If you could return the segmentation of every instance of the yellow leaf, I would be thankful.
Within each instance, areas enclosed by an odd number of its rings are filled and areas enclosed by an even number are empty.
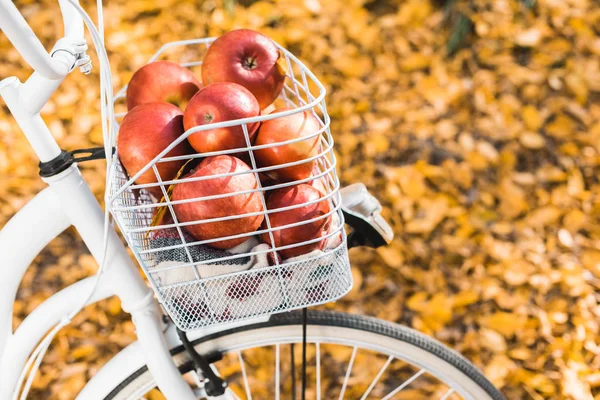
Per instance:
[[[564,154],[568,156],[574,157],[579,155],[580,153],[580,149],[575,142],[568,142],[563,144],[559,147],[559,151]]]
[[[511,261],[508,261],[504,266],[504,272],[503,276],[505,281],[510,285],[514,286],[518,286],[528,282],[529,276],[529,270],[520,268],[524,263],[511,264]]]
[[[583,18],[579,18],[571,18],[568,23],[571,28],[579,35],[586,38],[586,40],[592,40],[596,36],[593,30],[590,26],[588,26]]]
[[[421,312],[423,320],[433,331],[437,331],[443,328],[452,318],[452,308],[453,304],[452,299],[448,297],[445,293],[441,292],[435,294],[427,304],[425,308]]]
[[[527,360],[531,358],[532,356],[532,352],[529,348],[523,347],[516,347],[518,348],[511,349],[508,353],[511,358],[518,360]]]
[[[519,136],[519,140],[525,148],[534,149],[540,149],[546,146],[546,141],[543,136],[537,133],[533,132],[525,132]]]
[[[485,157],[479,152],[477,151],[473,151],[468,153],[467,153],[465,157],[466,161],[470,164],[473,169],[478,170],[482,170],[487,168],[489,164]]]
[[[564,229],[560,229],[558,233],[558,238],[561,244],[566,247],[570,248],[573,246],[574,242],[572,235],[570,234],[568,230]]]
[[[366,156],[370,157],[374,157],[378,154],[384,153],[388,151],[390,145],[389,141],[385,135],[381,135],[375,134],[376,135],[371,135],[370,140],[364,144],[364,149]]]
[[[156,208],[156,213],[152,216],[151,226],[157,226],[159,223],[164,224],[163,219],[164,215],[169,208],[165,205]],[[189,165],[194,162],[194,159],[189,159],[181,166],[173,180],[179,179],[184,173]],[[169,186],[166,191],[170,199],[175,186],[175,183]],[[165,198],[163,195],[158,203],[165,203]],[[148,237],[152,231],[146,232],[146,237]]]
[[[403,2],[400,8],[398,9],[397,20],[398,25],[402,26],[405,25],[419,25],[432,11],[431,2],[424,2],[420,0],[408,0],[410,1]]]
[[[306,8],[312,12],[312,13],[317,14],[322,10],[322,7],[319,0],[304,0],[304,4]]]
[[[118,297],[114,296],[108,300],[107,312],[109,313],[109,314],[114,316],[120,314],[122,310],[121,305],[120,299]]]
[[[453,306],[456,308],[460,307],[464,307],[476,303],[480,297],[478,293],[472,290],[462,290],[456,294],[453,299]]]
[[[528,382],[533,388],[539,392],[547,394],[551,394],[555,393],[556,388],[552,380],[545,375],[541,374],[535,374]]]
[[[424,292],[417,292],[409,298],[406,302],[406,307],[414,311],[422,311],[425,307],[427,303],[427,298],[429,297],[428,293]]]
[[[424,199],[421,201],[423,217],[422,218],[414,219],[406,224],[405,231],[409,233],[427,233],[432,231],[444,218],[448,209],[448,202],[446,198],[441,197],[434,200]]]
[[[575,132],[575,127],[573,121],[568,117],[560,113],[553,121],[546,125],[545,130],[548,134],[554,137],[558,138],[562,138],[571,137]]]
[[[526,322],[526,318],[516,314],[504,312],[498,312],[481,318],[482,325],[488,328],[499,332],[508,337],[512,336],[524,327]]]
[[[359,268],[354,266],[352,266],[351,271],[352,272],[353,286],[347,297],[351,299],[354,298],[360,298],[362,291],[363,276]]]
[[[508,179],[503,179],[499,187],[499,192],[498,196],[500,200],[500,204],[498,209],[501,214],[509,218],[513,218],[518,216],[529,208],[529,205],[525,193],[518,185],[514,184],[512,180],[507,178]]]
[[[537,46],[540,41],[542,37],[542,31],[538,28],[532,28],[525,31],[518,33],[515,39],[516,43],[520,46],[525,47],[533,47]]]
[[[594,400],[589,384],[580,378],[578,371],[574,368],[563,368],[561,372],[562,374],[562,380],[563,394],[564,394],[578,400]]]
[[[532,131],[536,131],[543,125],[543,120],[536,108],[530,105],[526,105],[522,110],[522,117],[525,124],[528,129]]]
[[[566,86],[570,93],[574,95],[578,103],[583,104],[587,103],[588,93],[588,88],[585,82],[581,76],[572,73],[565,76],[565,82]]]
[[[566,214],[563,220],[563,227],[571,232],[576,232],[585,226],[588,217],[586,213],[578,209],[573,209]]]
[[[347,77],[358,78],[366,75],[372,72],[373,68],[373,63],[370,57],[363,56],[340,56],[333,59],[333,66],[344,75]]]
[[[158,390],[157,389],[153,389],[151,392],[146,395],[148,398],[148,400],[167,400],[165,396]]]
[[[546,226],[551,225],[557,222],[561,215],[561,211],[558,207],[552,206],[544,206],[539,208],[532,211],[527,218],[527,223],[533,226],[542,227]]]
[[[547,165],[538,169],[536,174],[539,180],[546,182],[552,182],[557,183],[566,181],[568,175],[564,171],[554,166]]]
[[[590,374],[585,377],[585,380],[589,383],[591,387],[595,388],[600,387],[600,372],[596,372],[591,374]]]
[[[504,386],[507,377],[512,371],[516,369],[516,364],[505,355],[501,354],[497,354],[487,363],[483,371],[485,375],[495,386],[500,387]]]
[[[568,40],[561,38],[556,38],[545,43],[541,46],[540,51],[535,54],[534,59],[539,64],[546,66],[559,62],[565,59],[568,53],[571,49],[572,45]]]
[[[287,63],[284,57],[280,54],[280,57],[277,59],[276,66],[279,73],[284,76],[288,73],[288,68]]]
[[[404,261],[404,257],[401,251],[396,246],[390,245],[388,246],[383,246],[378,248],[377,251],[380,256],[387,265],[393,268],[398,268],[402,266]]]
[[[477,151],[489,161],[492,163],[496,163],[499,158],[499,154],[495,147],[490,143],[486,141],[478,141],[476,147]]]
[[[424,177],[417,169],[411,166],[405,166],[395,169],[395,176],[404,194],[414,199],[418,199],[425,194],[427,189]]]
[[[96,354],[96,346],[95,346],[91,344],[85,344],[87,345],[82,345],[76,348],[71,352],[71,356],[75,359],[79,359],[88,358],[91,356]]]
[[[506,341],[504,337],[500,333],[496,331],[491,329],[486,329],[484,328],[479,331],[482,346],[490,350],[495,353],[502,353],[506,351],[507,347]]]
[[[577,197],[583,193],[585,189],[585,185],[582,173],[578,168],[574,168],[570,173],[567,182],[567,186],[568,194],[572,196]]]
[[[594,249],[590,249],[584,251],[581,257],[581,260],[585,268],[594,274],[598,278],[600,278],[600,251]]]
[[[370,101],[366,100],[361,100],[356,103],[354,108],[355,112],[362,114],[370,110],[371,105]]]
[[[399,64],[401,71],[406,72],[410,72],[419,70],[427,68],[431,63],[431,57],[425,55],[420,53],[414,53],[406,57],[401,58]]]

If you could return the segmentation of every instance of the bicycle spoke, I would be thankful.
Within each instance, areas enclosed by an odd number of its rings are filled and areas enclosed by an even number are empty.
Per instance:
[[[242,373],[244,383],[246,394],[246,396],[248,400],[252,400],[252,397],[250,392],[250,388],[248,382],[246,371],[244,363],[242,356],[241,351],[237,352],[240,365],[240,366]]]
[[[348,381],[351,374],[352,369],[357,350],[357,349],[356,345],[353,349],[349,363],[347,369],[340,395],[338,400],[343,400]]]
[[[454,393],[454,389],[452,388],[451,388],[439,399],[442,400],[447,400],[451,394],[452,395]]]
[[[241,399],[236,393],[234,390],[228,387],[226,390],[226,394],[227,393],[235,398],[235,400],[241,400]]]
[[[275,376],[276,396],[276,400],[280,400],[280,345],[276,343],[276,357]]]
[[[317,342],[316,345],[316,390],[317,396],[316,400],[321,400],[321,389],[320,368],[320,343]]]
[[[415,380],[425,372],[427,372],[423,369],[420,370],[420,371],[415,374],[410,378],[403,383],[381,400],[388,400],[394,396],[396,394],[402,390]]]
[[[291,385],[291,389],[292,391],[291,396],[292,400],[296,400],[296,387],[295,366],[294,345],[294,343],[291,343],[290,346],[291,369],[291,378],[292,380]]]
[[[366,391],[360,399],[361,400],[365,400],[369,395],[372,390],[378,382],[381,377],[391,362],[394,358],[393,356],[389,356],[387,360],[373,380],[369,386]]]
[[[306,359],[307,343],[306,338],[307,334],[306,329],[307,331],[307,308],[303,308],[302,313],[302,326],[303,330],[302,335],[302,379],[301,400],[306,400],[306,378],[307,380],[306,371]]]

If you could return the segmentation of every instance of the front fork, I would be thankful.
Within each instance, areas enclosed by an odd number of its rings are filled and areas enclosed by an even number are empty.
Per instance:
[[[52,177],[44,178],[59,199],[63,209],[69,220],[78,231],[84,242],[99,265],[105,264],[105,270],[102,277],[103,283],[111,286],[115,295],[119,297],[122,303],[123,310],[131,314],[139,341],[144,351],[148,368],[154,377],[160,390],[169,399],[191,400],[196,398],[190,387],[183,378],[173,362],[163,334],[162,314],[152,291],[146,284],[114,229],[110,226],[107,233],[107,247],[105,252],[104,239],[105,214],[75,164],[64,171]]]
[[[77,229],[83,240],[99,265],[106,265],[105,272],[101,279],[121,299],[123,309],[131,314],[136,327],[139,340],[144,349],[148,368],[155,378],[159,388],[170,399],[192,400],[196,398],[191,390],[173,363],[163,335],[160,310],[153,298],[153,292],[146,285],[120,239],[112,227],[108,229],[106,253],[104,246],[105,214],[78,170],[77,165],[73,164],[61,172],[44,178],[56,196],[66,219]],[[0,93],[35,152],[42,163],[50,163],[61,155],[61,150],[39,114],[39,109],[55,90],[62,80],[48,80],[35,73],[24,85],[15,77],[7,78],[0,82]],[[41,100],[33,102],[28,100],[33,93]],[[5,339],[5,334],[0,331],[0,346]],[[8,385],[3,381],[3,390],[16,380],[12,380]],[[74,306],[84,299],[73,299]]]

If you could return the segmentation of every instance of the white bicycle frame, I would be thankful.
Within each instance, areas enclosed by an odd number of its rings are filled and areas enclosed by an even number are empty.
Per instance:
[[[71,225],[75,227],[93,256],[100,264],[103,254],[104,212],[75,165],[44,181],[49,185],[19,211],[0,231],[0,263],[3,269],[0,284],[0,400],[12,399],[21,372],[29,355],[48,330],[61,321],[92,290],[96,277],[86,278],[56,293],[39,306],[12,333],[12,312],[17,289],[26,270],[36,255],[54,238]],[[122,380],[146,364],[162,393],[169,399],[186,400],[196,398],[192,390],[182,377],[172,360],[169,349],[180,344],[172,325],[166,326],[162,320],[162,314],[153,292],[143,280],[115,230],[109,229],[108,248],[104,274],[90,303],[115,295],[121,300],[123,309],[131,314],[139,339],[110,361],[86,386],[76,399],[101,399]],[[11,0],[0,0],[0,28],[35,71],[24,84],[14,76],[0,81],[0,95],[4,100],[40,160],[45,163],[58,156],[61,150],[38,113],[75,65],[76,55],[59,44],[83,40],[83,21],[69,0],[59,0],[65,27],[65,37],[58,42],[50,56]],[[190,340],[208,334],[209,330],[191,332]]]

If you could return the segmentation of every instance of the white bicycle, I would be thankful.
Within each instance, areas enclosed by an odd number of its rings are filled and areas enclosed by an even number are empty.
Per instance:
[[[174,318],[181,330],[162,312],[154,292],[172,317],[183,315],[168,301],[166,292],[153,281],[153,291],[140,276],[124,245],[78,170],[77,163],[104,153],[107,160],[112,158],[112,142],[103,150],[88,151],[90,157],[81,157],[82,150],[69,152],[61,150],[39,114],[40,110],[68,74],[78,67],[86,74],[91,69],[84,39],[84,21],[90,30],[101,60],[106,56],[98,32],[76,0],[59,0],[65,24],[65,35],[48,54],[11,0],[0,0],[0,28],[35,71],[24,84],[15,77],[6,77],[0,83],[0,94],[40,160],[40,174],[48,186],[19,211],[0,231],[0,261],[4,268],[0,286],[0,400],[26,398],[33,375],[54,335],[82,306],[116,295],[135,323],[138,340],[111,359],[87,384],[76,399],[114,399],[165,398],[181,400],[205,398],[237,399],[242,398],[332,398],[438,398],[443,399],[498,400],[504,397],[470,362],[438,342],[406,327],[373,318],[336,312],[309,311],[302,307],[281,307],[271,312],[261,312],[217,324],[201,324],[194,327]],[[12,333],[10,321],[18,285],[31,261],[51,240],[71,225],[75,227],[100,266],[98,274],[61,290],[39,306]],[[342,250],[359,245],[378,247],[391,240],[391,230],[379,214],[381,207],[362,185],[352,185],[340,190],[339,213],[353,230],[348,237],[343,233]],[[102,108],[111,117],[112,88],[104,86]],[[142,265],[146,263],[143,253],[133,248]],[[324,91],[319,98],[309,96],[307,101],[321,101]],[[199,317],[188,314],[184,317],[197,322]],[[100,72],[110,82],[106,68]],[[299,311],[282,312],[293,308],[303,308]],[[176,45],[204,42],[186,41]],[[302,71],[305,89],[306,73]]]

